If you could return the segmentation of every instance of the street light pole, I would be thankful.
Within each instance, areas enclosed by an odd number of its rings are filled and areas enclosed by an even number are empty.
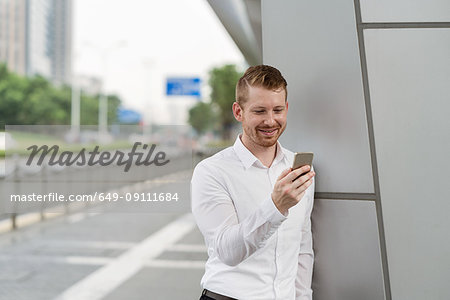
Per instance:
[[[107,133],[107,129],[108,123],[107,119],[108,113],[108,108],[107,97],[104,91],[100,94],[99,105],[99,116],[98,114],[99,131],[100,137],[105,137]]]
[[[76,84],[76,80],[72,78],[71,97],[71,134],[72,132],[71,137],[73,141],[77,141],[79,139],[80,133],[80,89],[78,85]]]
[[[152,96],[153,90],[152,86],[154,78],[152,76],[152,70],[156,64],[154,59],[150,58],[145,58],[147,59],[142,60],[142,64],[147,71],[149,73],[144,77],[148,79],[148,83],[145,85],[149,87],[148,96],[147,100],[146,107],[147,114],[144,114],[144,118],[145,122],[143,122],[143,135],[147,138],[151,138],[152,126],[152,122],[154,122],[153,117],[153,106],[152,104],[153,98]]]
[[[101,60],[102,64],[103,78],[103,83],[101,87],[99,98],[98,121],[99,139],[102,140],[106,138],[107,134],[107,129],[108,125],[107,116],[108,106],[105,85],[106,85],[107,69],[107,57],[108,53],[111,49],[111,47],[103,50]]]
[[[71,121],[70,138],[71,142],[79,141],[80,136],[80,116],[81,88],[79,82],[77,82],[77,78],[74,71],[72,72],[71,79]],[[79,53],[75,53],[73,57],[73,61],[77,61],[80,55]]]
[[[113,51],[111,50],[116,50],[126,45],[126,41],[119,41],[108,47],[99,51],[101,56],[103,76],[103,82],[99,98],[98,122],[99,128],[98,126],[99,140],[102,141],[107,141],[108,125],[108,119],[107,121],[108,113],[108,106],[105,86],[106,82],[107,72],[107,61],[108,55]],[[87,44],[91,46],[91,44]]]

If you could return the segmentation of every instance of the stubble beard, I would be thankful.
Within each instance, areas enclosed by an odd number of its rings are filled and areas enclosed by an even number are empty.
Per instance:
[[[265,129],[261,127],[254,128],[244,127],[243,128],[244,134],[248,136],[251,141],[256,145],[263,147],[270,147],[276,144],[279,138],[284,131],[286,127],[287,124],[285,122],[284,126],[278,126],[278,133],[275,135],[271,137],[266,137],[262,135],[259,131],[259,129]]]

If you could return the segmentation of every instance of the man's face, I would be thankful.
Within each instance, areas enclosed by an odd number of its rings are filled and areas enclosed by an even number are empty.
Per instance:
[[[242,122],[243,132],[242,140],[246,146],[255,147],[260,146],[265,147],[269,147],[274,145],[286,127],[288,104],[285,100],[286,95],[284,90],[273,91],[260,87],[249,87],[248,94],[248,100],[241,106],[235,102],[233,105],[233,112],[237,120]]]

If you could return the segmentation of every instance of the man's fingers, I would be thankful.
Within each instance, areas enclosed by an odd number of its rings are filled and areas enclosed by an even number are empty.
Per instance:
[[[294,188],[298,188],[303,185],[308,181],[312,179],[315,175],[315,172],[313,171],[311,171],[303,175],[294,181]]]
[[[278,181],[280,180],[290,173],[292,169],[290,168],[286,169],[280,174],[280,175],[277,180]]]
[[[311,178],[299,187],[296,190],[298,194],[297,199],[299,200],[304,196],[298,197],[303,194],[304,194],[309,187],[310,185],[311,187],[313,180],[312,182],[312,178]]]
[[[306,165],[294,170],[287,175],[289,176],[286,176],[286,180],[294,181],[295,180],[301,175],[310,171],[310,166],[308,165]]]

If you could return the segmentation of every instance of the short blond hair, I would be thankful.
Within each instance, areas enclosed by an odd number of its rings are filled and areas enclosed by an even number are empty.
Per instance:
[[[287,83],[279,70],[271,66],[265,65],[258,65],[256,66],[249,67],[243,75],[239,80],[236,86],[236,101],[241,107],[248,99],[248,87],[262,87],[272,91],[285,90],[286,101],[287,99]]]

